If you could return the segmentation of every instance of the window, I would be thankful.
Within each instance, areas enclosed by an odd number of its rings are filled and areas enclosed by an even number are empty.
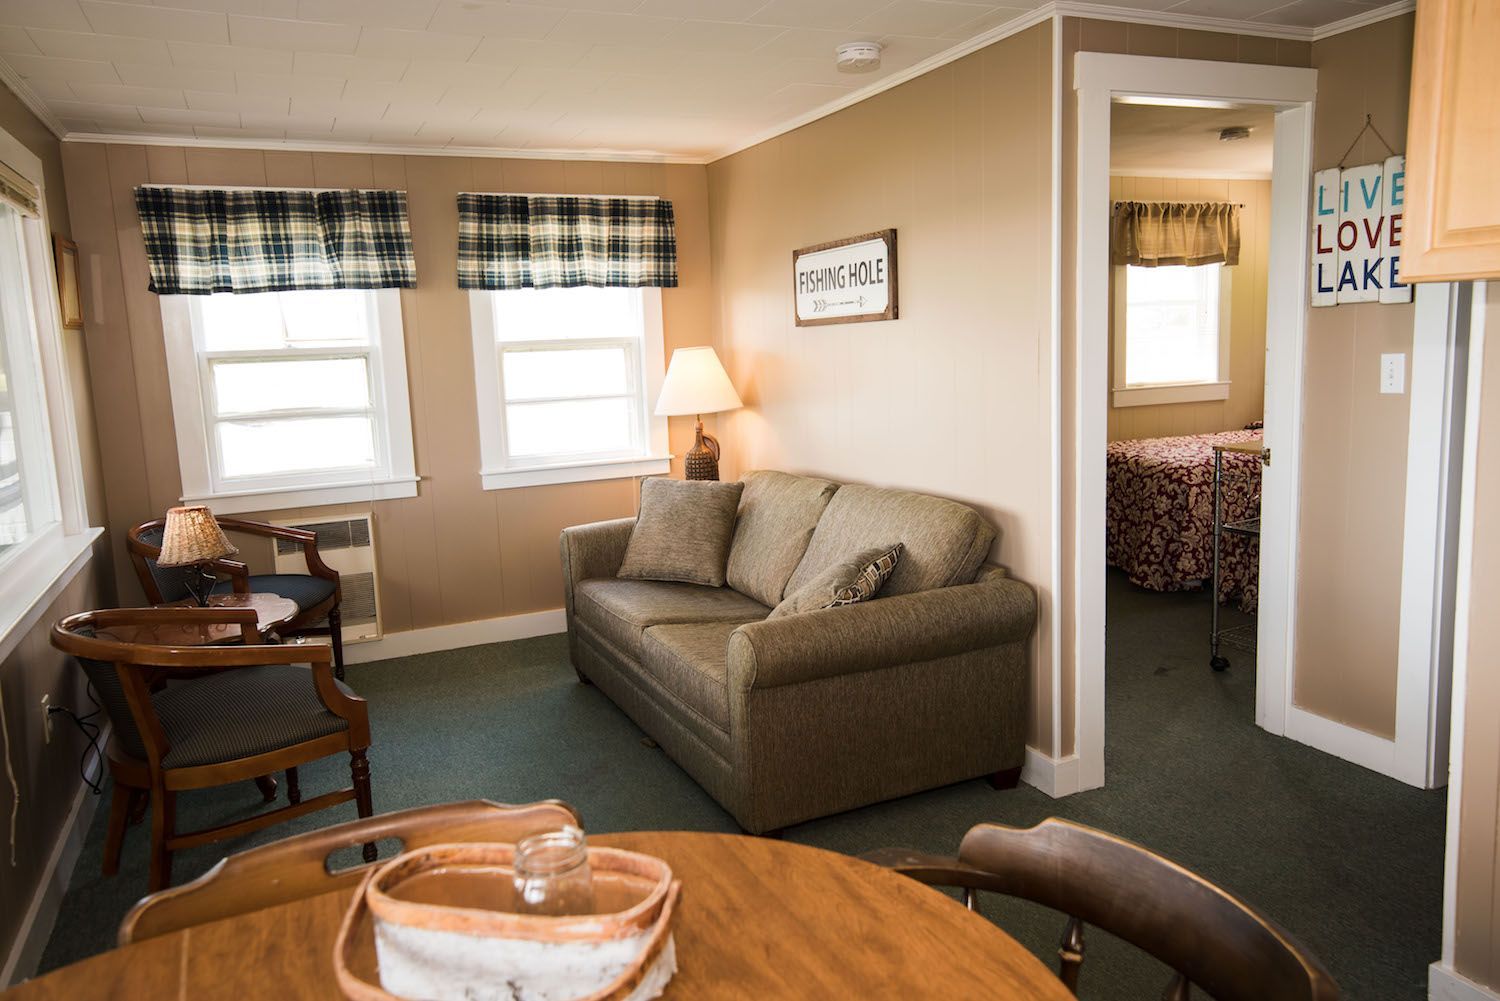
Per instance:
[[[650,404],[659,389],[663,371],[659,289],[582,287],[471,292],[476,381],[483,460],[481,475],[486,489],[667,472],[665,421],[650,415]]]
[[[1196,266],[1124,267],[1116,271],[1115,374],[1114,406],[1124,406],[1227,398],[1229,271],[1220,264]]]
[[[0,567],[25,550],[26,544],[59,528],[60,516],[36,328],[34,307],[30,292],[30,275],[19,213],[8,205],[0,204]]]
[[[413,496],[416,488],[398,291],[310,290],[259,293],[161,296],[168,346],[169,371],[186,501],[209,502],[220,513]]]

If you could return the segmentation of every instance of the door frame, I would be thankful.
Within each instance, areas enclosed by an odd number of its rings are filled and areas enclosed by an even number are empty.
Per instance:
[[[1273,733],[1286,733],[1290,704],[1294,629],[1298,470],[1300,466],[1302,377],[1307,295],[1308,204],[1312,171],[1312,130],[1317,72],[1311,69],[1087,52],[1075,55],[1077,106],[1076,274],[1074,495],[1074,588],[1075,712],[1081,790],[1104,785],[1105,689],[1105,465],[1108,395],[1108,283],[1089,277],[1106,275],[1109,264],[1109,172],[1112,99],[1121,95],[1191,98],[1269,105],[1276,109],[1268,279],[1266,420],[1273,459],[1263,478],[1261,566],[1288,586],[1260,594],[1256,722]],[[1286,545],[1266,546],[1265,539],[1283,539]]]

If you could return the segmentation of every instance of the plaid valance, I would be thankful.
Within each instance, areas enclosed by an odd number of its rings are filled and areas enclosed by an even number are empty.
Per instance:
[[[458,286],[469,289],[502,289],[576,287],[676,287],[678,282],[673,208],[671,202],[659,198],[459,193]]]
[[[388,190],[344,190],[322,191],[269,189],[221,190],[142,186],[134,190],[151,273],[150,290],[160,294],[247,293],[304,289],[370,289],[415,286],[415,269],[405,192]]]

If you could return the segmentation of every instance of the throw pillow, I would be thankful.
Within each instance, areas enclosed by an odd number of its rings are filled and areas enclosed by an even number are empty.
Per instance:
[[[777,605],[768,618],[775,618],[802,612],[863,602],[875,597],[894,571],[903,548],[899,543],[892,547],[883,547],[862,552],[850,560],[830,566]]]
[[[716,587],[724,585],[727,561],[742,487],[740,482],[688,481],[650,477],[642,481],[639,513],[618,576],[623,578],[694,583]]]

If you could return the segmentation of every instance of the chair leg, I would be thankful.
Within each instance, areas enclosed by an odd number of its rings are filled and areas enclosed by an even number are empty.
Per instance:
[[[373,809],[369,766],[364,748],[351,751],[351,773],[355,795],[357,811],[360,818],[367,818],[373,815]],[[375,842],[366,842],[363,847],[363,859],[367,862],[374,862],[378,856]]]
[[[276,798],[278,784],[274,775],[258,776],[254,781],[256,786],[262,794],[264,802],[268,803],[273,802]]]
[[[106,841],[104,846],[102,872],[105,877],[113,876],[118,873],[123,841],[128,823],[133,789],[122,788],[117,781],[112,788]]]
[[[167,848],[167,841],[175,833],[175,793],[158,788],[152,793],[152,849],[148,887],[153,893],[167,888],[171,883],[172,852]]]
[[[333,655],[334,671],[336,678],[341,681],[345,680],[345,674],[341,625],[341,608],[336,604],[328,613],[327,618]]]
[[[296,767],[290,767],[285,770],[288,800],[291,805],[298,805],[301,801],[301,796],[298,771]]]

